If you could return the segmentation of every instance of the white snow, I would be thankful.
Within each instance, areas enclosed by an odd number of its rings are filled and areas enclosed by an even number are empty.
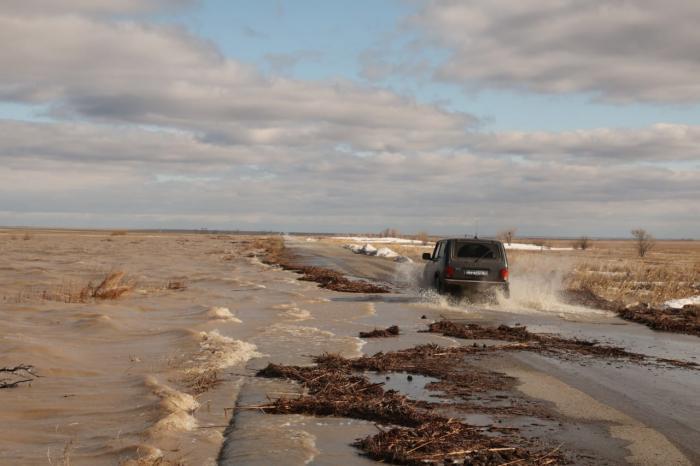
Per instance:
[[[356,242],[365,243],[388,244],[423,244],[423,242],[419,240],[414,240],[402,238],[388,237],[354,237],[351,236],[347,237],[334,237],[337,239],[347,240]]]
[[[364,255],[391,258],[398,262],[412,262],[410,258],[400,255],[391,249],[386,247],[382,247],[378,249],[368,243],[361,246],[357,244],[347,244],[343,245],[344,248],[349,250],[356,254],[362,254]]]
[[[544,250],[551,251],[561,251],[574,250],[570,247],[554,247],[542,246],[534,244],[522,243],[512,243],[510,244],[504,243],[504,247],[507,249],[518,250],[535,250],[540,251]]]
[[[371,245],[372,244],[366,243],[359,251],[363,254],[372,256],[377,255],[378,249]]]
[[[682,309],[686,305],[700,305],[700,295],[692,296],[692,297],[676,299],[670,300],[665,302],[664,305],[666,308],[677,309]]]
[[[398,256],[399,254],[392,250],[386,247],[382,247],[377,250],[376,253],[377,256],[382,257],[393,258]]]

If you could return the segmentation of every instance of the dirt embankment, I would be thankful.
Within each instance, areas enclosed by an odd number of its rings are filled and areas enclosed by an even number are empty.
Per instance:
[[[642,303],[638,303],[630,305],[625,305],[621,302],[611,301],[601,297],[588,290],[568,290],[565,294],[566,299],[572,303],[613,311],[626,320],[641,323],[655,330],[696,335],[700,337],[700,305],[688,305],[680,309],[665,308]]]
[[[343,274],[333,270],[321,267],[298,265],[296,257],[285,248],[283,239],[277,237],[265,237],[254,241],[251,248],[260,252],[250,252],[251,256],[261,256],[261,260],[266,264],[275,265],[302,275],[299,280],[316,282],[323,288],[341,292],[360,293],[388,293],[389,289],[382,286],[364,281],[347,279]]]

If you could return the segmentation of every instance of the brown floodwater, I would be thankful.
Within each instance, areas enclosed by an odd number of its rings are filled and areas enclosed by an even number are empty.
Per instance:
[[[515,298],[509,305],[475,306],[419,293],[416,286],[421,264],[395,264],[380,258],[355,257],[341,248],[289,239],[289,244],[309,263],[335,267],[348,274],[393,284],[397,293],[379,296],[346,294],[319,289],[314,283],[298,281],[293,273],[271,267],[250,256],[250,237],[204,234],[160,234],[130,233],[123,235],[95,232],[35,232],[26,240],[10,231],[0,233],[0,367],[31,363],[40,377],[16,388],[0,390],[0,464],[32,464],[112,465],[159,458],[195,465],[220,464],[370,464],[349,443],[377,431],[374,424],[356,420],[266,415],[253,408],[269,398],[298,391],[297,386],[283,381],[254,378],[255,371],[269,363],[310,365],[312,356],[331,351],[350,357],[432,342],[444,345],[472,344],[434,334],[420,333],[430,321],[444,316],[486,322],[525,323],[540,331],[558,330],[568,335],[599,338],[650,354],[698,357],[697,340],[652,332],[643,327],[624,323],[604,312],[564,305],[548,293],[546,280],[514,284]],[[666,435],[684,451],[694,452],[690,438],[700,431],[696,418],[685,414],[697,408],[697,401],[683,391],[700,388],[697,375],[676,371],[655,373],[653,382],[677,398],[667,406],[679,413],[675,421],[659,422]],[[629,393],[615,397],[615,373],[623,374],[627,384],[635,384],[649,369],[569,366],[531,359],[521,362],[559,372],[572,384],[581,379],[591,386],[603,379],[606,385],[589,388],[611,404],[634,405]],[[99,281],[112,271],[123,271],[133,290],[117,299],[66,303],[58,299]],[[395,324],[401,326],[401,337],[366,341],[357,338],[358,333]],[[421,386],[403,386],[397,377],[394,387],[416,397],[431,397]],[[655,391],[642,389],[639,397],[654,418]],[[202,391],[192,384],[214,374],[220,382]]]

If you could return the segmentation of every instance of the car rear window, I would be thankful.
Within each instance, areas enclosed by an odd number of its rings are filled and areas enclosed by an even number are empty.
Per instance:
[[[485,259],[496,259],[500,257],[499,251],[496,245],[488,243],[462,242],[457,242],[453,249],[452,258]]]

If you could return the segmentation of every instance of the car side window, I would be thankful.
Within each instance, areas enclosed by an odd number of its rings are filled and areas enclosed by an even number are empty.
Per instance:
[[[438,244],[437,242],[435,249],[433,253],[433,260],[436,260],[441,258],[444,254],[445,246],[445,242],[439,242]]]
[[[441,246],[441,244],[439,241],[435,246],[432,255],[432,260],[436,260],[438,257],[439,250]]]

